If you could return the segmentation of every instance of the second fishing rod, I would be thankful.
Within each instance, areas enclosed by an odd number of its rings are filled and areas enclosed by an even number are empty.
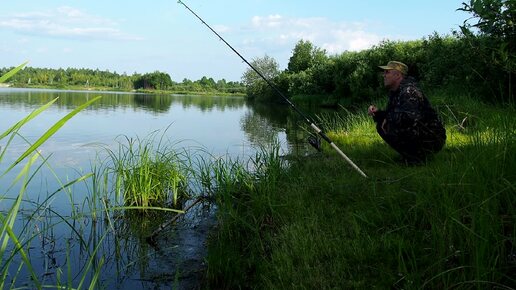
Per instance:
[[[209,29],[222,41],[236,54],[255,72],[280,96],[290,105],[292,109],[300,115],[310,126],[319,136],[329,143],[331,147],[339,153],[352,167],[354,169],[361,175],[367,179],[367,176],[352,160],[348,158],[322,130],[306,115],[293,104],[291,100],[286,97],[278,88],[246,59],[231,45],[198,15],[188,6],[182,1],[178,0],[178,3],[181,4],[197,18]]]

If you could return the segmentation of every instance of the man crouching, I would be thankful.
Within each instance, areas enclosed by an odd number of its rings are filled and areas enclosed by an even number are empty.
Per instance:
[[[406,64],[396,61],[390,61],[387,65],[379,67],[384,70],[384,86],[389,90],[387,106],[385,110],[380,110],[374,105],[369,106],[368,113],[376,123],[376,129],[383,140],[399,153],[407,164],[418,164],[424,162],[432,154],[441,150],[445,143],[446,137],[446,131],[437,113],[431,106],[428,100],[417,86],[415,80],[411,77],[407,77],[408,68]]]

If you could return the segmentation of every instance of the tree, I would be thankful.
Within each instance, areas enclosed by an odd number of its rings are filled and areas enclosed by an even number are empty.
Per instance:
[[[516,19],[516,1],[512,0],[470,0],[469,3],[462,3],[464,7],[457,9],[473,14],[472,18],[466,20],[461,28],[466,34],[470,33],[470,28],[473,27],[478,28],[480,32],[489,35],[499,37],[515,37],[516,29],[515,31]],[[468,22],[472,19],[476,19],[478,23],[472,24]]]
[[[251,61],[251,65],[263,75],[266,79],[270,80],[274,78],[279,75],[279,65],[275,59],[267,55],[263,56],[265,57],[260,58],[256,58]],[[263,80],[252,68],[248,68],[242,77],[242,81],[246,86],[250,86],[255,84],[258,82]]]
[[[297,73],[303,71],[309,68],[312,64],[312,53],[313,47],[312,43],[308,41],[300,40],[294,47],[292,55],[289,60],[288,67],[289,72]]]
[[[134,85],[135,89],[141,89],[139,88],[148,89],[152,89],[165,90],[172,86],[172,81],[169,75],[166,73],[155,71],[156,72],[144,74],[135,80]]]
[[[298,73],[306,70],[318,64],[323,63],[327,60],[326,51],[316,47],[309,41],[300,40],[293,49],[293,53],[289,60],[288,67],[288,71],[294,73]]]
[[[213,78],[209,78],[205,76],[204,76],[198,81],[201,86],[207,90],[212,90],[216,87],[216,83]]]
[[[478,58],[484,62],[483,67],[486,68],[482,75],[484,76],[489,75],[491,79],[485,78],[485,82],[491,85],[494,91],[502,89],[499,94],[502,99],[509,99],[509,101],[514,99],[514,89],[516,74],[516,0],[470,0],[469,3],[463,3],[463,7],[458,9],[473,14],[472,18],[465,20],[461,29],[464,35],[471,40],[473,49],[477,49],[484,52],[483,55],[478,55]],[[478,29],[480,33],[478,37],[472,32],[472,28]],[[471,24],[471,20],[476,20],[476,23]],[[498,74],[502,71],[503,75]]]
[[[270,101],[273,97],[274,93],[270,89],[268,85],[262,78],[258,73],[251,68],[248,68],[242,77],[242,81],[246,87],[246,92],[249,99],[257,98]],[[275,59],[267,55],[263,56],[265,57],[260,58],[256,58],[251,61],[251,65],[263,75],[267,80],[271,81],[275,78],[279,76],[279,65]]]

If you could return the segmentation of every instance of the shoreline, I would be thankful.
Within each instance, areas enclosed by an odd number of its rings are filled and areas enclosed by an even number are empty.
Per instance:
[[[118,90],[114,88],[104,87],[90,87],[86,88],[81,86],[67,86],[63,87],[55,86],[14,86],[11,84],[2,84],[0,88],[19,89],[38,89],[45,90],[66,91],[89,92],[116,93],[139,94],[160,94],[183,95],[194,95],[211,96],[215,95],[220,96],[224,96],[245,97],[246,95],[242,93],[231,93],[216,91],[196,91],[162,90]]]

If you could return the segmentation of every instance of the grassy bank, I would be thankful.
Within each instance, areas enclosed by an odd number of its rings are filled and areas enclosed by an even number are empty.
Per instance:
[[[324,154],[299,159],[288,163],[273,152],[258,158],[258,174],[253,177],[238,177],[240,170],[225,172],[238,182],[221,182],[218,199],[220,224],[209,245],[207,288],[306,289],[510,289],[516,288],[516,245],[516,118],[514,109],[489,106],[463,97],[448,97],[434,94],[433,99],[445,120],[448,134],[447,145],[435,158],[423,166],[407,166],[398,162],[396,153],[386,146],[376,134],[372,122],[365,114],[343,114],[322,117],[339,147],[369,175],[368,179],[362,178],[328,147],[324,147]]]

